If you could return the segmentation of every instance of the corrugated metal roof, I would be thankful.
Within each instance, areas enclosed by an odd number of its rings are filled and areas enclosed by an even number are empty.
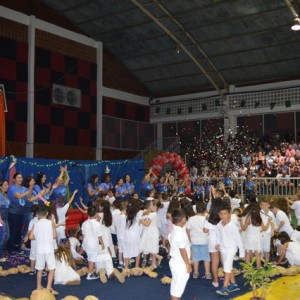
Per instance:
[[[153,96],[171,95],[213,89],[212,81],[221,89],[226,85],[247,85],[279,80],[285,80],[299,78],[300,62],[300,32],[294,32],[290,28],[293,23],[293,16],[282,0],[226,0],[185,0],[147,0],[137,2],[144,8],[138,7],[135,0],[79,0],[75,1],[67,0],[41,0],[46,4],[63,15],[88,36],[103,42],[105,48],[124,64],[149,89]],[[203,68],[205,72],[199,68],[187,53],[177,44],[177,39]],[[169,35],[147,15],[145,11],[152,15],[163,26],[169,30]],[[188,36],[193,39],[195,44]]]

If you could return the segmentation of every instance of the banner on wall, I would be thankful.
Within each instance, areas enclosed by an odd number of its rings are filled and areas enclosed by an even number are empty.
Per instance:
[[[60,166],[67,166],[70,178],[69,188],[71,193],[77,188],[79,196],[83,197],[85,203],[88,203],[87,185],[92,174],[97,174],[99,177],[99,182],[101,182],[106,169],[110,169],[111,181],[115,186],[118,178],[123,178],[125,174],[131,174],[132,182],[135,186],[135,191],[140,193],[140,188],[144,175],[144,160],[142,159],[119,160],[105,161],[93,161],[75,160],[77,161],[61,160],[42,159],[34,158],[16,158],[12,156],[8,157],[0,157],[0,179],[4,179],[9,180],[12,162],[14,162],[13,166],[16,172],[20,172],[25,177],[30,175],[36,177],[37,172],[45,172],[47,179],[46,183],[51,182],[53,185],[60,172]],[[80,198],[76,197],[76,201]]]

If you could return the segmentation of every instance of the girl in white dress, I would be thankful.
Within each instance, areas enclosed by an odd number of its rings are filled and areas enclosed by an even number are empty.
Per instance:
[[[100,219],[100,223],[103,234],[103,238],[104,244],[107,248],[109,252],[112,257],[116,257],[116,256],[112,239],[111,231],[112,221],[112,215],[110,209],[110,205],[108,201],[104,200],[103,200],[99,203],[98,207],[100,214],[99,213]]]
[[[211,269],[213,280],[212,285],[217,288],[219,285],[218,272],[218,268],[220,261],[220,254],[218,250],[216,250],[217,238],[217,225],[220,221],[219,213],[219,207],[222,203],[222,201],[213,199],[212,202],[209,213],[209,216],[204,225],[203,229],[204,233],[208,233],[208,246],[211,259]]]
[[[168,210],[170,203],[170,201],[167,193],[164,193],[161,195],[162,199],[162,207],[160,207],[158,211],[160,222],[160,234],[162,241],[162,246],[167,252],[167,242],[169,231],[169,227],[167,215]]]
[[[76,269],[76,265],[73,259],[72,260],[72,256],[70,248],[70,244],[68,240],[66,239],[60,241],[62,242],[58,245],[58,249],[55,251],[56,265],[55,273],[54,278],[54,284],[71,285],[79,285],[80,283],[80,278],[79,274],[75,271]]]
[[[281,264],[284,260],[285,256],[291,266],[300,266],[300,243],[293,241],[286,232],[280,232],[278,238],[282,246],[282,251],[279,259],[277,263],[277,264]]]
[[[129,266],[130,259],[134,257],[135,259],[135,267],[137,268],[139,267],[140,259],[140,245],[141,239],[140,232],[141,234],[140,225],[140,220],[137,215],[139,210],[138,206],[133,204],[131,204],[127,209],[127,214],[124,233],[124,240],[123,255],[125,264],[125,268],[128,268]]]
[[[157,199],[147,201],[147,210],[144,214],[142,220],[140,221],[143,226],[145,226],[142,237],[140,247],[142,252],[146,253],[150,253],[152,260],[151,267],[155,268],[161,264],[162,256],[158,255],[159,251],[159,217],[157,212],[161,204]]]
[[[260,207],[256,205],[252,206],[247,217],[246,218],[245,223],[241,222],[241,228],[245,233],[244,246],[246,254],[245,257],[245,262],[247,263],[251,261],[254,256],[256,257],[256,264],[257,268],[261,268],[261,263],[262,241],[262,231],[267,230],[271,225],[272,219],[270,216],[266,224],[263,223],[260,213]]]

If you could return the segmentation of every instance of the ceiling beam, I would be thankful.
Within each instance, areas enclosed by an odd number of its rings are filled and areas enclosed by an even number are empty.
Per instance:
[[[217,92],[222,96],[223,96],[223,92],[219,87],[218,85],[211,77],[203,67],[187,48],[183,45],[179,39],[166,27],[154,16],[140,3],[136,0],[130,0],[138,7],[149,17],[162,29],[163,29],[168,36],[178,44],[181,48],[191,59],[201,71]]]

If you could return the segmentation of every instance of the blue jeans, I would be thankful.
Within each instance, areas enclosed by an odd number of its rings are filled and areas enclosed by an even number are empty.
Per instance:
[[[3,256],[3,251],[7,241],[8,241],[9,237],[9,227],[8,222],[7,220],[3,220],[3,224],[2,229],[3,230],[2,234],[2,238],[0,240],[0,258],[4,257]]]
[[[29,224],[32,219],[33,219],[33,215],[31,211],[25,211],[23,215],[23,227],[22,238],[24,239],[28,231]]]
[[[15,214],[9,213],[8,216],[8,221],[9,225],[10,235],[9,239],[7,243],[7,249],[9,253],[15,250],[20,250],[21,242],[21,233],[23,225],[23,215],[21,214]]]

